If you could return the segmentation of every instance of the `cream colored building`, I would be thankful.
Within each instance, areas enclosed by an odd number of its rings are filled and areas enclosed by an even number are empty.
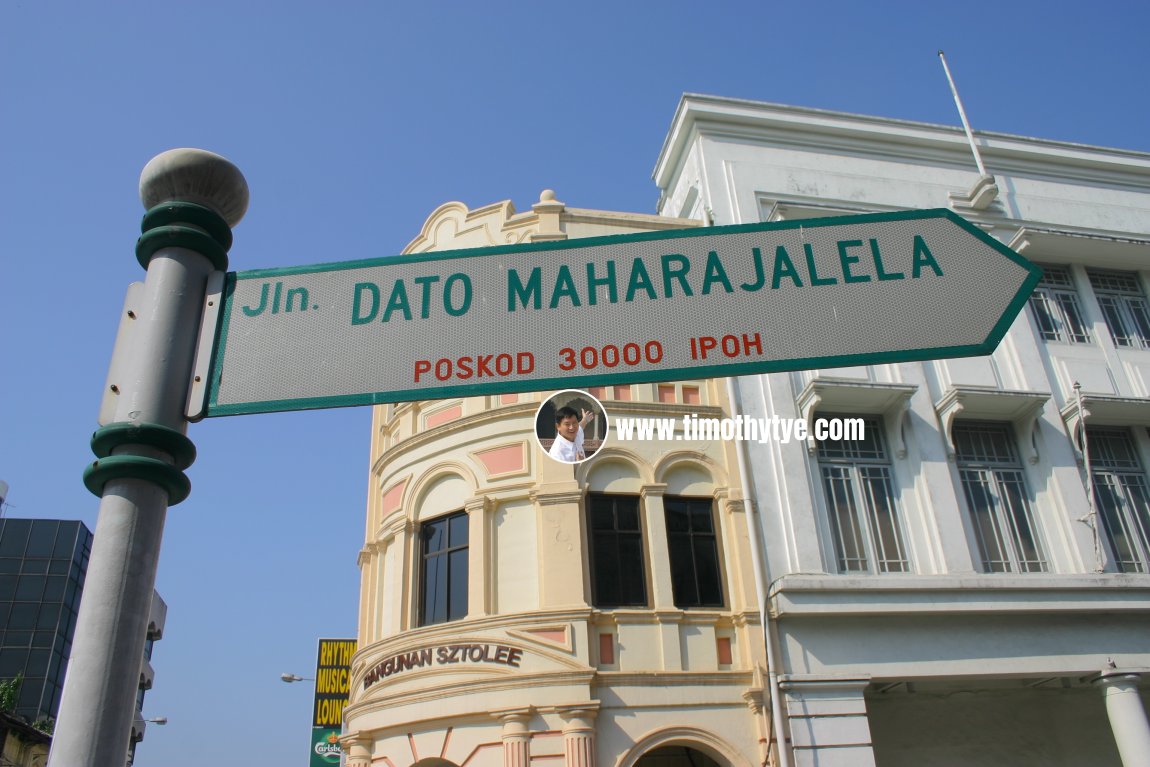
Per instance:
[[[363,551],[359,638],[343,740],[348,767],[430,765],[465,767],[616,767],[720,764],[747,767],[765,762],[771,734],[765,706],[765,661],[748,527],[733,446],[720,441],[620,442],[608,438],[593,459],[573,466],[552,461],[536,443],[536,412],[550,392],[385,405],[374,408],[367,527]],[[649,231],[697,225],[691,220],[571,209],[546,191],[531,211],[519,214],[508,201],[471,211],[459,203],[446,203],[432,214],[406,253]],[[614,386],[592,390],[611,416],[730,417],[725,381],[715,380]]]

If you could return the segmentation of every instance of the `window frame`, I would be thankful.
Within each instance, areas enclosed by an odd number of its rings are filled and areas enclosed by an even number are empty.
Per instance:
[[[416,536],[419,556],[419,601],[416,607],[416,625],[421,627],[453,622],[466,618],[469,608],[467,595],[469,590],[470,539],[468,511],[460,510],[435,517],[421,522]],[[445,617],[436,618],[437,605],[432,607],[430,616],[428,607],[429,561],[444,557],[444,568],[442,594]],[[427,533],[429,526],[443,524],[445,533],[443,547],[429,552],[430,539]],[[461,544],[453,544],[451,533],[453,526],[452,521],[463,519],[463,529],[467,531],[467,540]],[[456,592],[454,580],[462,578],[463,605],[453,604],[452,595]],[[462,567],[458,567],[458,558],[451,555],[465,552]],[[437,584],[437,598],[440,591]]]
[[[913,573],[903,517],[900,507],[893,465],[888,452],[881,419],[873,415],[820,414],[818,418],[862,418],[865,424],[865,433],[873,438],[873,444],[865,453],[857,444],[853,452],[843,447],[838,454],[831,452],[831,445],[854,445],[856,441],[819,441],[816,446],[815,465],[835,564],[839,574],[849,575],[860,574],[887,575]],[[887,502],[885,510],[874,505],[878,499],[873,491],[876,480],[884,485]],[[837,492],[831,483],[842,483],[847,493]],[[883,530],[894,537],[883,541]],[[896,549],[893,557],[886,552],[889,547]],[[851,552],[847,550],[848,537],[852,543]]]
[[[1082,305],[1072,272],[1069,267],[1041,265],[1044,275],[1027,301],[1040,337],[1044,340],[1079,345],[1092,343],[1093,338]]]
[[[585,504],[585,512],[590,590],[590,605],[600,609],[645,609],[650,607],[650,593],[647,574],[647,537],[640,495],[593,492],[588,492]],[[615,562],[627,561],[619,554],[622,541],[630,542],[633,551],[637,551],[639,558],[638,569],[628,574],[636,580],[624,584],[620,576],[617,601],[603,593],[607,587],[600,582],[600,575],[611,575],[606,572],[604,554],[613,553]],[[613,528],[596,527],[597,507],[609,501],[611,505]],[[619,528],[619,506],[624,503],[633,509],[635,516],[635,529]],[[601,543],[609,535],[615,552],[604,552]],[[637,597],[623,593],[637,588],[642,593]],[[615,575],[622,573],[622,569],[616,569]]]
[[[951,427],[955,453],[955,467],[977,546],[981,566],[986,573],[1050,573],[1050,561],[1044,537],[1036,517],[1025,470],[1020,458],[1014,430],[1009,423],[993,421],[958,420]],[[962,454],[966,443],[962,432],[979,430],[985,435],[998,435],[1003,440],[993,448],[997,456]],[[977,504],[972,494],[972,487],[978,487],[989,503],[985,508]],[[985,533],[993,532],[996,551],[990,549]],[[1033,549],[1034,557],[1029,559],[1025,554],[1026,543]],[[985,531],[983,522],[989,522],[993,529]],[[1023,532],[1028,533],[1029,541],[1022,541]],[[1020,529],[1019,521],[1025,522],[1027,530]],[[975,482],[976,476],[987,481]]]
[[[1111,558],[1119,572],[1147,574],[1150,570],[1150,484],[1134,436],[1128,428],[1099,426],[1086,428],[1086,447],[1089,456],[1094,495],[1095,510],[1101,519],[1101,533],[1105,538]],[[1122,448],[1130,458],[1125,463],[1112,457],[1118,452],[1112,449],[1102,454],[1103,441],[1122,439]],[[1121,530],[1127,552],[1121,552],[1119,540],[1115,535],[1116,527]],[[1106,507],[1104,503],[1112,494],[1118,502],[1118,506]],[[1136,487],[1140,490],[1141,504],[1132,490]]]
[[[1116,348],[1150,349],[1150,305],[1138,273],[1134,271],[1101,269],[1086,269],[1104,322],[1110,334],[1111,339]],[[1128,283],[1120,287],[1119,282]]]
[[[719,534],[714,498],[693,496],[670,496],[664,495],[662,499],[668,551],[668,566],[671,578],[673,603],[679,609],[720,609],[726,607],[726,600]],[[682,504],[687,506],[688,530],[672,530],[671,517],[671,506]],[[690,596],[680,591],[678,572],[690,568],[693,592]],[[696,513],[705,504],[710,530],[695,530]],[[717,598],[709,599],[704,597],[701,577],[713,577],[713,590],[717,592]],[[678,560],[678,548],[674,543],[685,539],[690,550],[690,560]],[[700,570],[705,568],[708,554],[713,572],[700,576]],[[700,548],[705,549],[704,560],[700,565]]]

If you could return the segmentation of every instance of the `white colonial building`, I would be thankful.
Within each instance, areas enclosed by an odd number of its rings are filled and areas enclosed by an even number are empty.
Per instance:
[[[1150,668],[1150,317],[1150,154],[981,132],[975,137],[988,174],[978,174],[965,133],[955,128],[690,94],[682,99],[655,169],[662,214],[720,225],[947,207],[1044,268],[1044,279],[993,355],[747,376],[734,383],[733,408],[750,416],[798,418],[837,415],[866,419],[865,441],[740,443],[735,459],[747,484],[767,610],[768,705],[788,747],[770,757],[792,765],[846,766],[1150,764],[1150,735],[1138,684]]]

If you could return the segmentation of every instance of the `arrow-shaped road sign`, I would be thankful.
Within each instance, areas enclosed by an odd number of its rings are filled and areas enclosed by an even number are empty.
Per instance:
[[[345,406],[509,392],[671,380],[990,354],[1041,277],[1040,269],[954,213],[941,209],[645,233],[231,273],[227,275],[214,345],[204,343],[198,368],[207,378],[207,402],[188,408],[193,417]]]

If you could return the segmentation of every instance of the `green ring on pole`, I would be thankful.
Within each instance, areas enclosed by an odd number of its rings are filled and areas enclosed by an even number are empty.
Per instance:
[[[227,271],[228,260],[226,250],[214,239],[202,230],[186,226],[171,225],[150,229],[138,239],[136,249],[137,260],[146,270],[153,255],[162,248],[173,247],[185,248],[199,253],[209,259],[216,270]]]
[[[233,237],[231,229],[223,218],[210,208],[194,203],[182,201],[169,201],[156,206],[146,212],[141,223],[141,233],[146,232],[154,228],[182,223],[197,226],[203,229],[227,251],[232,245]]]
[[[173,465],[159,459],[128,455],[116,455],[98,459],[86,468],[83,477],[84,483],[88,490],[98,497],[102,496],[106,482],[116,479],[135,479],[152,482],[167,492],[170,506],[178,504],[187,498],[191,489],[191,483],[187,476]]]
[[[94,454],[100,459],[111,456],[115,448],[127,444],[139,444],[157,448],[171,455],[177,469],[182,470],[186,469],[194,463],[196,456],[195,444],[185,435],[174,429],[153,423],[134,424],[125,422],[116,422],[98,429],[92,436],[91,447]]]

